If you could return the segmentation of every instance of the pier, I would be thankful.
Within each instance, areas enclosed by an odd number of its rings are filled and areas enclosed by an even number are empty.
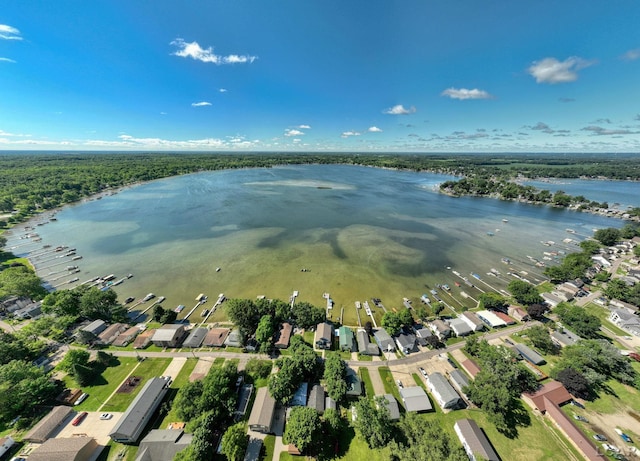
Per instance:
[[[216,310],[226,299],[223,293],[220,293],[218,298],[217,300],[207,314],[200,324],[200,326],[202,326],[207,322],[209,318]]]

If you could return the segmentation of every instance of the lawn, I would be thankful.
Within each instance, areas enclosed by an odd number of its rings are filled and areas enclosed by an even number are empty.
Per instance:
[[[391,393],[402,406],[402,399],[399,393],[398,387],[394,381],[392,373],[388,367],[379,367],[378,370],[382,380],[384,388],[386,393]]]
[[[374,390],[369,373],[368,369],[363,367],[359,369],[359,374],[364,386],[365,390],[365,395],[368,397],[373,397],[375,394]]]
[[[272,460],[275,447],[275,435],[267,435],[263,441],[263,447],[261,451],[260,461],[270,461]]]
[[[172,402],[176,395],[179,389],[189,382],[189,377],[199,360],[194,358],[189,358],[178,375],[173,381],[170,386],[169,392],[167,393],[167,397],[165,397],[165,401]],[[163,419],[158,426],[159,429],[165,429],[169,423],[179,421],[177,415],[172,406],[171,410],[167,414]]]
[[[137,387],[130,393],[115,393],[104,406],[104,410],[116,412],[125,411],[130,404],[149,378],[161,376],[171,361],[171,358],[147,358],[138,365],[133,374],[143,378]]]
[[[605,308],[594,303],[590,303],[585,306],[585,310],[589,313],[599,318],[603,326],[612,332],[616,335],[621,336],[629,336],[630,334],[626,332],[614,324],[609,320],[610,313],[608,309]]]

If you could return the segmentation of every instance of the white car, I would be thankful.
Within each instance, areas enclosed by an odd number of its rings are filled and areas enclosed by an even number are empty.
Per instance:
[[[113,416],[113,414],[109,413],[104,413],[100,415],[100,420],[108,420],[112,418]]]
[[[89,397],[89,394],[85,393],[83,393],[74,403],[75,406],[79,405],[85,400]]]

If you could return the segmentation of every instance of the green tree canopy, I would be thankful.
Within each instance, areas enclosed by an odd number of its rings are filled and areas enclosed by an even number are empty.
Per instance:
[[[346,364],[337,353],[328,353],[325,360],[324,373],[324,379],[327,393],[335,402],[339,402],[343,399],[347,392],[346,375]]]
[[[587,312],[586,309],[579,306],[565,303],[560,303],[554,310],[560,320],[570,329],[580,336],[587,338],[598,338],[600,335],[601,322],[599,318]]]
[[[248,438],[246,424],[242,422],[229,426],[223,435],[221,443],[221,452],[227,457],[228,461],[243,461],[248,444]]]
[[[304,453],[308,452],[317,446],[321,438],[322,423],[318,414],[314,408],[297,406],[292,408],[283,436],[283,442],[295,445],[300,452]]]
[[[371,449],[380,448],[385,446],[392,440],[392,424],[389,418],[389,413],[386,405],[382,404],[384,397],[379,397],[377,402],[369,398],[362,397],[355,404],[356,419],[353,426],[366,442]]]
[[[481,308],[501,311],[506,313],[508,303],[504,297],[496,292],[490,291],[491,292],[481,293],[478,298]]]
[[[606,228],[602,229],[598,229],[594,234],[594,238],[604,245],[609,246],[615,245],[619,241],[621,237],[619,229],[615,228]]]
[[[26,297],[36,300],[41,300],[47,295],[47,291],[43,288],[41,279],[30,269],[24,266],[20,265],[19,266],[9,267],[0,272],[0,299],[11,296]]]
[[[538,303],[543,302],[536,287],[533,285],[521,280],[512,280],[508,285],[507,289],[509,290],[518,303],[528,306],[529,305]]]
[[[398,426],[407,443],[391,443],[391,451],[397,461],[468,461],[468,457],[460,444],[451,437],[447,431],[443,431],[441,425],[433,420],[427,420],[414,413],[406,413],[400,421]]]
[[[386,311],[382,317],[381,326],[391,335],[396,335],[400,330],[402,326],[402,322],[399,316],[395,313],[391,311]]]

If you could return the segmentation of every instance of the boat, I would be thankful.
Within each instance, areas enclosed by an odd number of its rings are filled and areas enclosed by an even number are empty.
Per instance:
[[[179,305],[173,310],[177,313],[179,313],[186,307],[183,305]]]
[[[503,223],[508,223],[509,222],[508,219],[504,218],[502,220]]]
[[[125,299],[124,303],[127,304],[128,304],[134,301],[135,298],[133,297],[129,297]]]
[[[458,282],[456,281],[453,283],[457,286],[455,287],[459,287],[462,285]]]
[[[221,270],[221,268],[220,267],[216,267],[216,272],[220,272]]]
[[[142,302],[146,302],[154,298],[155,298],[155,294],[151,293],[148,293],[142,300]]]
[[[509,258],[504,257],[501,259],[501,263],[502,262],[506,264],[511,264],[511,262]]]
[[[67,266],[67,270],[70,271],[78,269],[78,266]]]
[[[131,273],[127,275],[127,279],[129,279],[133,277],[133,274]]]
[[[361,305],[360,301],[355,301],[355,305],[356,309],[361,309],[362,306]]]
[[[574,234],[577,232],[573,229],[568,228],[567,227],[566,232],[573,234]]]
[[[444,290],[449,291],[450,291],[450,288],[448,284],[443,284],[442,287]]]
[[[203,310],[203,311],[201,315],[202,317],[206,317],[209,313],[209,311],[210,310],[207,309]]]
[[[471,275],[475,278],[479,280],[481,280],[481,278],[479,274],[475,273],[471,273]]]
[[[166,298],[163,296],[161,296],[161,298],[160,296],[156,302],[157,303],[162,303]]]
[[[74,260],[78,260],[82,259],[82,256],[78,255],[79,256],[75,256],[71,259]]]
[[[199,302],[204,302],[204,298],[205,300],[206,298],[204,294],[205,293],[201,293],[194,299]]]
[[[498,275],[500,275],[500,272],[494,268],[492,268],[491,267],[490,272],[497,276]]]

